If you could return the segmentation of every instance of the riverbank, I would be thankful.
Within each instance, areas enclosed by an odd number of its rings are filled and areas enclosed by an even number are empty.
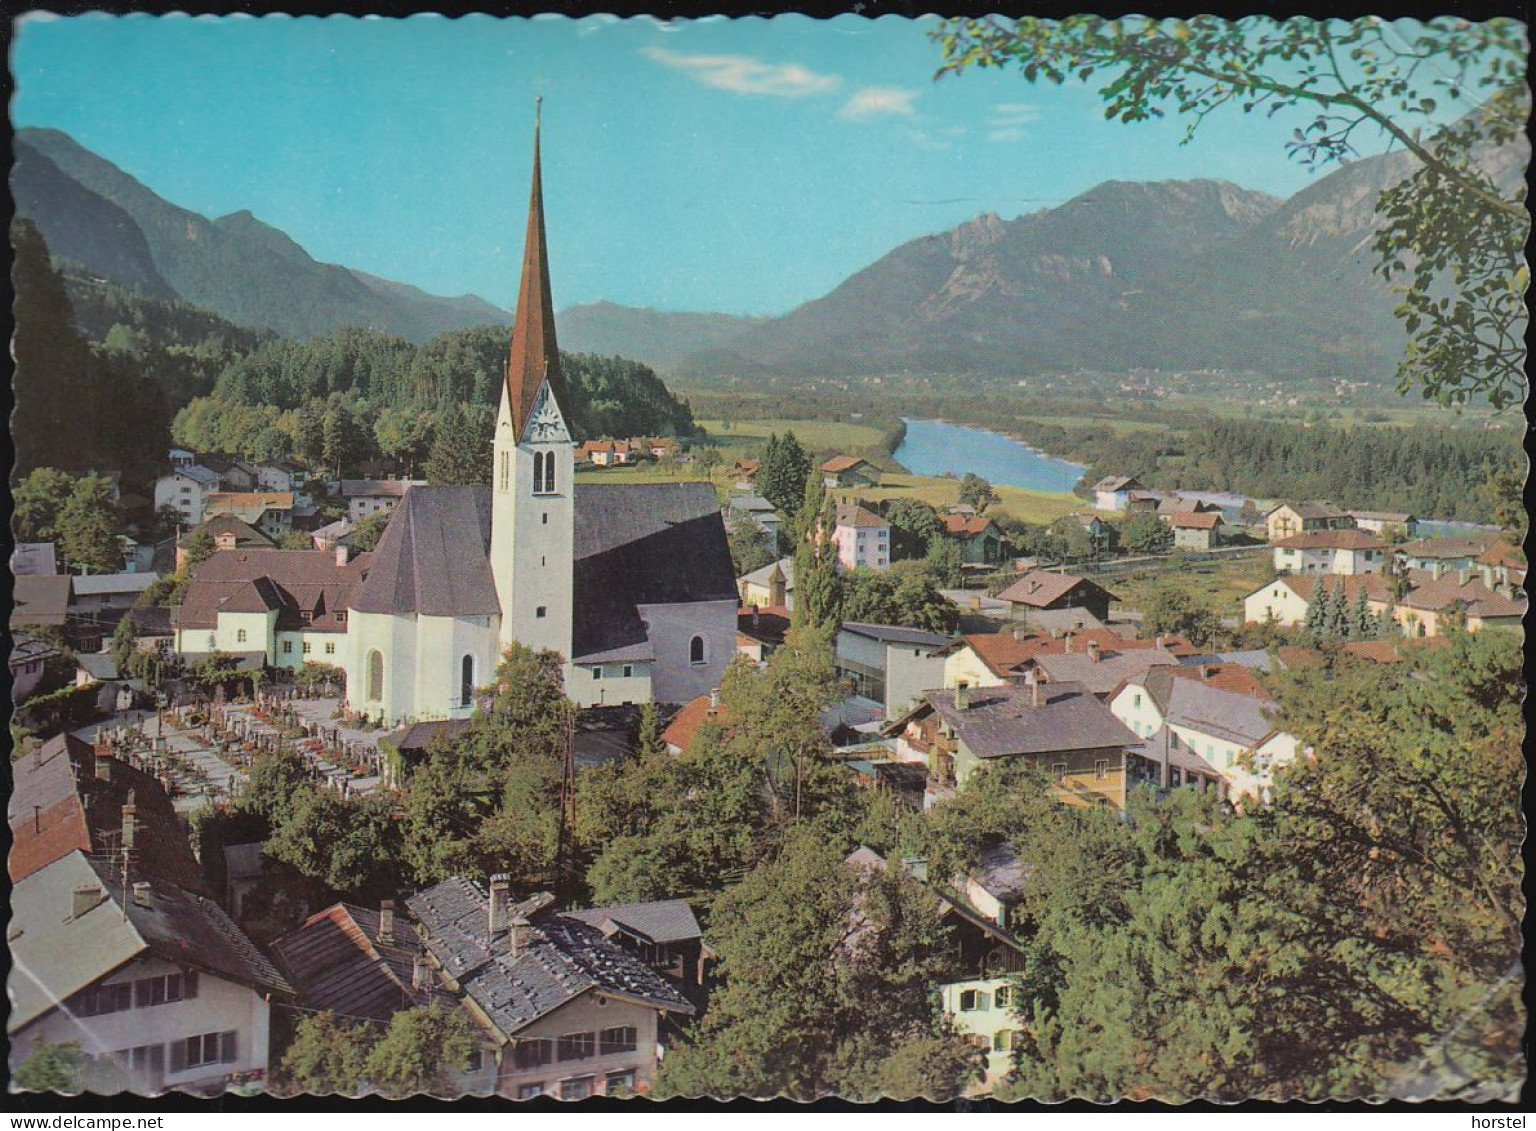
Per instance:
[[[932,476],[976,474],[994,485],[1049,494],[1070,494],[1085,472],[1083,465],[1048,455],[1021,438],[1001,431],[939,419],[906,419],[903,441],[893,454],[913,475]]]

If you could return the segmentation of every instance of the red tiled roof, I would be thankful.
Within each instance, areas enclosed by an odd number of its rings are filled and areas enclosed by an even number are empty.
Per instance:
[[[1271,545],[1284,549],[1338,549],[1354,551],[1384,549],[1388,543],[1371,534],[1355,529],[1342,528],[1311,531],[1276,541]]]
[[[826,460],[821,466],[822,472],[835,473],[852,469],[868,462],[860,457],[839,455]]]
[[[1288,575],[1275,579],[1309,602],[1316,590],[1320,578],[1327,578],[1330,590],[1337,592],[1341,585],[1348,600],[1355,601],[1358,590],[1364,587],[1368,601],[1386,603],[1390,597],[1390,591],[1385,580],[1378,573],[1342,575],[1313,574]]]
[[[1481,564],[1501,566],[1523,570],[1527,568],[1527,559],[1522,551],[1505,540],[1501,539],[1492,544],[1477,560]]]
[[[1092,581],[1070,575],[1036,570],[1025,574],[998,594],[999,599],[1016,604],[1023,604],[1038,608],[1046,608],[1063,598],[1079,586],[1087,586],[1105,593],[1107,597],[1114,597]]]
[[[861,506],[849,503],[837,506],[835,522],[837,526],[870,528],[885,527],[889,524],[886,520]]]
[[[1167,669],[1173,677],[1198,680],[1207,686],[1220,690],[1264,700],[1270,700],[1270,694],[1252,670],[1242,665],[1233,663],[1190,665]]]
[[[945,514],[938,517],[946,532],[952,536],[973,537],[984,533],[994,525],[993,519],[985,516],[954,514]]]
[[[726,718],[725,708],[710,709],[710,695],[706,694],[695,698],[684,705],[662,733],[663,742],[685,751],[701,727],[712,718],[722,721]]]
[[[221,609],[257,611],[279,608],[278,628],[286,630],[345,631],[345,622],[336,615],[348,608],[354,591],[368,571],[371,554],[361,554],[340,567],[330,551],[287,551],[271,549],[231,549],[216,551],[196,568],[175,617],[176,628],[214,628]],[[300,613],[311,614],[306,622]]]
[[[1170,515],[1170,525],[1176,528],[1213,530],[1223,522],[1220,512],[1178,512]]]

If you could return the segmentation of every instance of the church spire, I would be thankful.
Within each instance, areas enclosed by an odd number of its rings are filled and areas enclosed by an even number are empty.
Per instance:
[[[506,373],[506,390],[515,435],[521,436],[535,404],[541,384],[547,379],[556,403],[563,413],[567,407],[566,391],[560,373],[545,237],[541,175],[540,142],[541,96],[537,101],[532,181],[521,281]]]

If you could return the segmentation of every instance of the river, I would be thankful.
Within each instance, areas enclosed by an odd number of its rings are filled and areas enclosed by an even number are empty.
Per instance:
[[[893,453],[894,457],[913,474],[935,476],[951,473],[958,477],[973,472],[995,485],[1005,485],[1043,492],[1070,492],[1084,472],[1083,466],[1046,456],[1019,440],[1000,433],[938,420],[905,419],[906,437]]]

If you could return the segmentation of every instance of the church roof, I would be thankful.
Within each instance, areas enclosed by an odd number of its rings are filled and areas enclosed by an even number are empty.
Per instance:
[[[734,573],[718,501],[709,482],[650,484],[577,484],[575,491],[575,552],[573,658],[577,661],[651,659],[649,639],[639,606],[737,600]]]
[[[491,504],[489,486],[412,487],[402,498],[372,554],[371,569],[353,597],[351,607],[358,612],[401,615],[458,616],[498,615],[501,610],[490,568]]]
[[[506,392],[515,436],[521,437],[537,400],[540,387],[548,380],[552,394],[563,414],[569,410],[569,399],[560,373],[555,319],[550,285],[543,210],[539,127],[536,123],[529,213],[519,293],[506,372]]]

